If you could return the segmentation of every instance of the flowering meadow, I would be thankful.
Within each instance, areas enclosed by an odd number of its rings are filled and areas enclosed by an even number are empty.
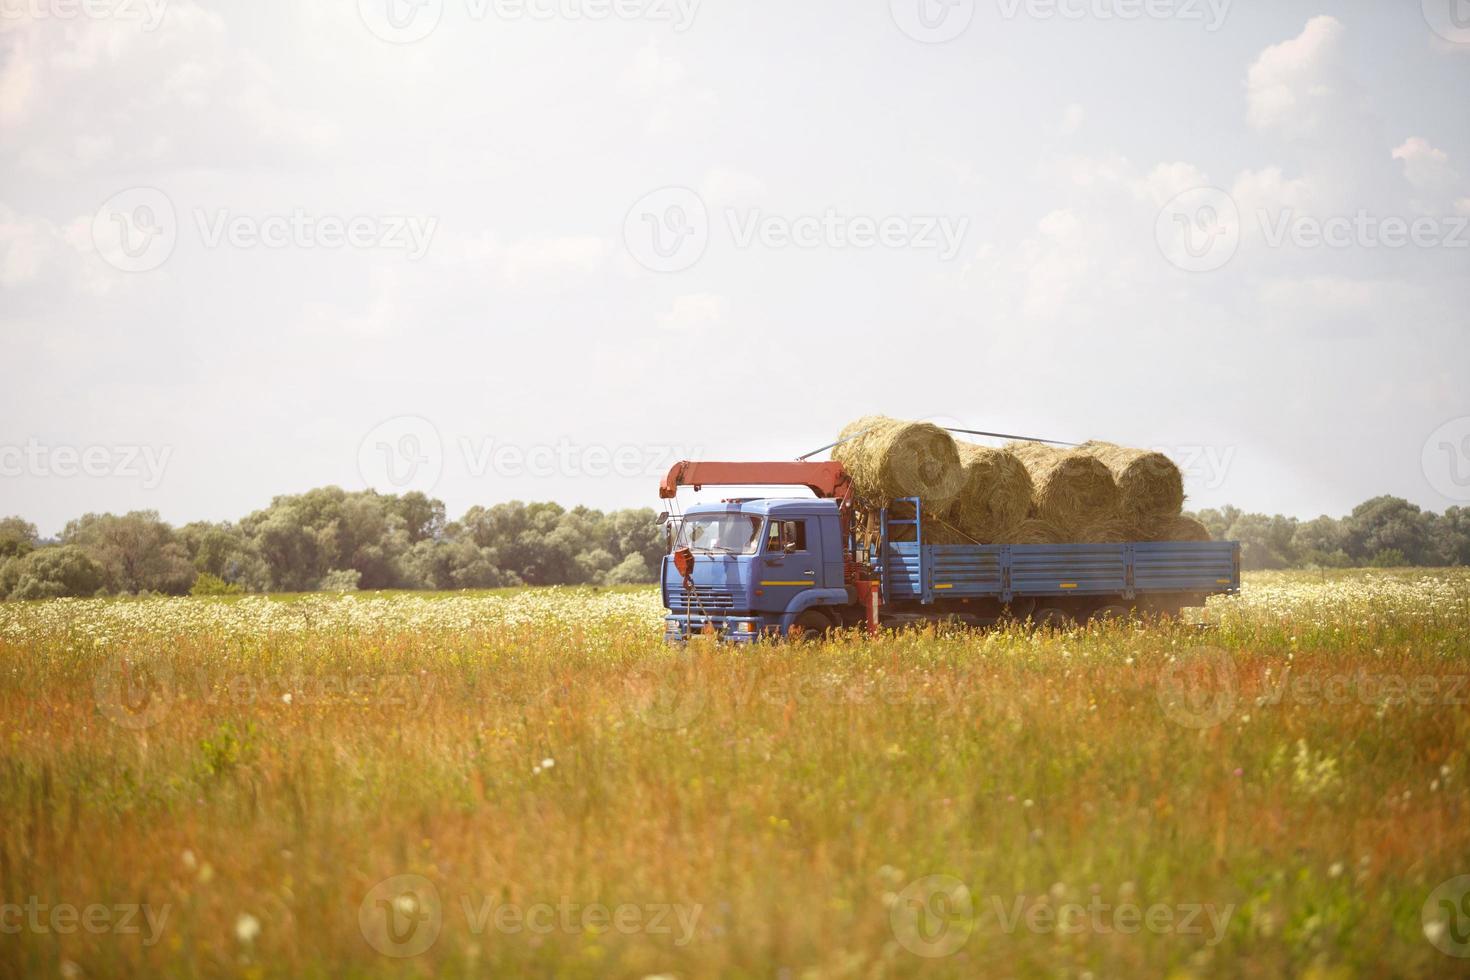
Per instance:
[[[1420,570],[1252,573],[1240,596],[1216,599],[1186,622],[1108,623],[1068,632],[929,630],[792,645],[665,647],[657,590],[554,589],[468,594],[74,600],[0,603],[0,976],[763,976],[1313,977],[1470,975],[1470,572]]]

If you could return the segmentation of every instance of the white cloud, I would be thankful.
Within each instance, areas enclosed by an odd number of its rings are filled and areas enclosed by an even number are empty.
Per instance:
[[[721,325],[728,314],[729,302],[725,296],[711,293],[686,294],[675,298],[670,309],[659,317],[659,325],[667,330],[685,332]]]
[[[714,169],[707,174],[701,184],[700,191],[707,204],[730,206],[752,206],[760,203],[768,196],[768,188],[765,182],[755,175],[728,169]]]
[[[300,109],[301,100],[289,93],[266,63],[235,44],[221,14],[189,0],[172,0],[152,31],[140,19],[83,17],[60,24],[41,20],[16,21],[0,38],[5,66],[0,72],[0,162],[10,157],[32,174],[74,174],[94,169],[116,171],[153,165],[163,160],[182,165],[237,166],[297,157],[330,147],[335,137],[332,127]]]
[[[1392,151],[1392,158],[1402,163],[1406,179],[1415,187],[1424,190],[1440,189],[1452,184],[1458,179],[1458,173],[1450,163],[1448,153],[1434,147],[1424,138],[1412,137]]]
[[[681,59],[661,54],[659,38],[653,35],[635,54],[631,63],[623,72],[621,88],[625,96],[642,106],[646,113],[644,127],[647,135],[659,135],[690,126],[698,115],[707,113],[717,101],[713,91],[688,83],[687,70]]]
[[[1307,177],[1287,178],[1280,167],[1271,166],[1256,170],[1247,170],[1238,175],[1231,190],[1231,194],[1240,209],[1243,216],[1247,216],[1246,226],[1253,224],[1248,216],[1264,211],[1278,213],[1287,210],[1303,213],[1312,207],[1316,194],[1312,181]]]
[[[1077,132],[1085,121],[1086,115],[1085,109],[1082,105],[1074,103],[1068,106],[1065,111],[1060,126],[1060,130],[1063,135],[1071,135]]]
[[[1247,84],[1249,105],[1248,120],[1257,129],[1274,131],[1289,138],[1315,135],[1343,111],[1341,102],[1349,85],[1342,52],[1343,25],[1336,18],[1324,15],[1312,18],[1298,37],[1267,48],[1248,70]]]
[[[37,281],[45,270],[52,269],[57,258],[63,256],[71,259],[59,229],[44,220],[20,215],[0,202],[0,286],[12,288]]]
[[[446,241],[446,250],[451,264],[462,262],[487,268],[501,285],[510,287],[551,288],[588,276],[600,268],[608,251],[607,242],[593,236],[573,236],[530,238],[507,244],[501,243],[493,234],[487,233],[478,237],[459,240],[457,249]]]

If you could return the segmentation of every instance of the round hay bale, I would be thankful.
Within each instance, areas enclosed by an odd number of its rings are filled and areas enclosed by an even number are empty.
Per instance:
[[[961,532],[978,542],[987,543],[997,541],[1002,533],[1025,519],[1031,507],[1032,487],[1030,476],[1021,460],[1006,450],[959,442],[957,446],[963,469],[963,482],[957,498],[950,512],[949,520]]]
[[[1108,466],[1089,453],[1032,442],[1013,442],[1004,447],[1020,459],[1028,471],[1033,485],[1032,516],[1055,523],[1067,532],[1064,540],[1073,540],[1081,528],[1120,514],[1120,492]]]
[[[1150,541],[1172,541],[1181,542],[1196,541],[1205,542],[1213,540],[1212,536],[1207,527],[1195,518],[1179,515],[1157,516],[1138,522],[1135,529],[1139,540]]]
[[[1182,473],[1172,460],[1161,452],[1128,448],[1105,442],[1092,441],[1082,445],[1078,450],[1098,459],[1109,468],[1120,490],[1120,507],[1125,516],[1137,518],[1180,514],[1184,501],[1184,490]]]
[[[856,495],[871,506],[886,506],[897,498],[918,497],[926,510],[937,514],[947,512],[959,492],[964,476],[954,439],[944,429],[929,423],[904,422],[880,416],[868,416],[851,423],[842,430],[839,445],[832,449],[831,458],[843,464],[852,481]]]
[[[1067,539],[1065,530],[1053,522],[1035,518],[1027,518],[1002,532],[998,538],[998,543],[1013,544],[1050,544],[1065,543]]]
[[[1078,530],[1071,540],[1075,543],[1121,543],[1135,539],[1132,523],[1120,517],[1109,517],[1092,522]]]

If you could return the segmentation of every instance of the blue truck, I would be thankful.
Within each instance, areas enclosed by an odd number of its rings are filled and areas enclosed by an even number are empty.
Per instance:
[[[893,501],[880,508],[865,508],[853,498],[850,481],[839,462],[718,463],[685,461],[674,466],[659,490],[669,500],[684,486],[805,486],[813,497],[734,498],[693,507],[668,525],[669,547],[660,574],[667,640],[680,642],[700,635],[741,643],[862,626],[870,631],[938,621],[980,627],[1012,618],[1055,629],[1107,617],[1177,616],[1185,607],[1203,605],[1208,595],[1236,593],[1240,586],[1240,546],[1233,542],[1133,542],[1109,544],[931,544],[924,542],[922,504],[916,497]]]

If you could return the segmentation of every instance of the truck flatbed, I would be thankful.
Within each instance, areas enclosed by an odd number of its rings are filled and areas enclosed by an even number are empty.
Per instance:
[[[873,549],[872,562],[878,573],[884,601],[898,603],[983,598],[1009,602],[1018,597],[1114,596],[1132,600],[1142,594],[1215,594],[1239,591],[1239,548],[1232,542],[1135,542],[1110,544],[927,545],[913,542],[889,542]]]

